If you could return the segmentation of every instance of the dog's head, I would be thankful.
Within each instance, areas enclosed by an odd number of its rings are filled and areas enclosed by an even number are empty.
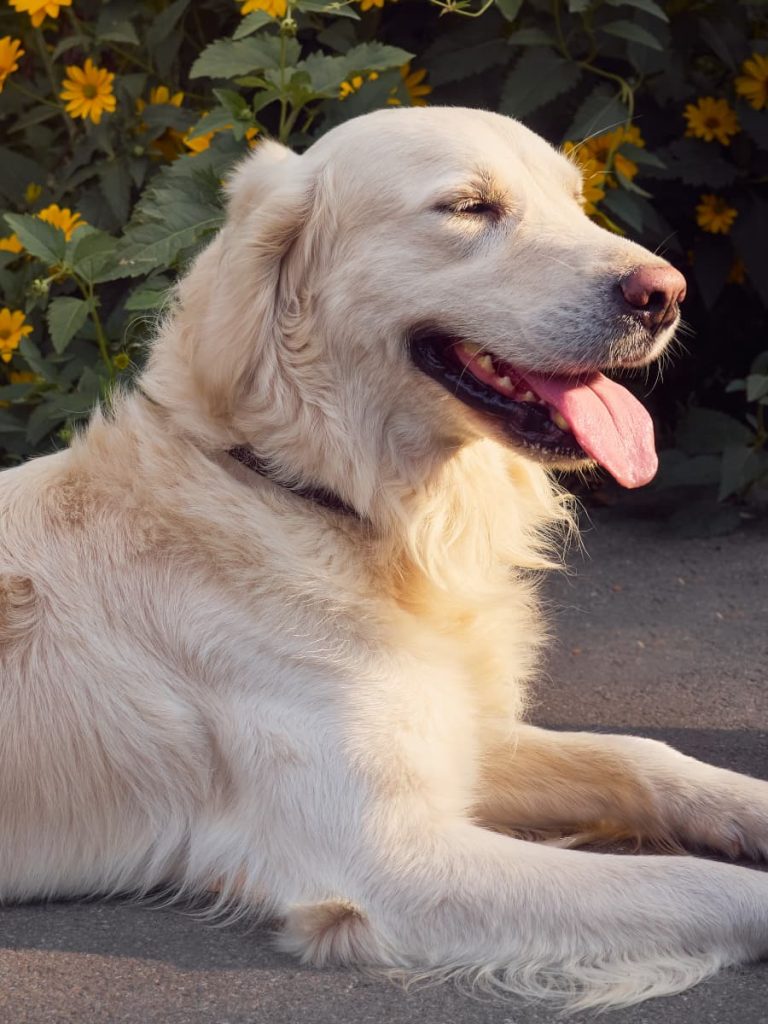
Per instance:
[[[232,442],[246,442],[280,460],[289,474],[331,486],[352,498],[381,485],[370,467],[416,467],[481,435],[492,435],[528,458],[563,467],[599,461],[628,487],[646,482],[656,469],[651,421],[638,402],[600,370],[643,365],[657,357],[673,336],[685,290],[684,278],[660,257],[595,225],[581,210],[582,175],[575,165],[515,120],[478,110],[427,108],[382,111],[345,123],[298,156],[273,143],[263,143],[230,179],[228,223],[181,286],[180,324],[187,343],[184,358],[206,411]],[[338,480],[323,467],[333,462]]]

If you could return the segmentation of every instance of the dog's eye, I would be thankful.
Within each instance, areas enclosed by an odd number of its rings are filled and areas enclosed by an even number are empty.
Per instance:
[[[463,214],[476,215],[497,215],[499,211],[498,205],[490,202],[477,200],[462,203],[455,207],[455,212]]]
[[[503,212],[499,204],[488,200],[476,199],[464,199],[458,201],[442,204],[438,207],[439,211],[453,215],[471,217],[499,218]]]

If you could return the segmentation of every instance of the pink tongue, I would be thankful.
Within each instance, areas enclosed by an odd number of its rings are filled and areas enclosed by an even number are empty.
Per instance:
[[[526,372],[525,378],[539,397],[559,411],[568,423],[573,434],[584,451],[611,473],[618,482],[629,489],[649,483],[657,471],[658,461],[655,449],[653,424],[648,412],[626,389],[600,373],[578,380],[561,377],[552,378]]]

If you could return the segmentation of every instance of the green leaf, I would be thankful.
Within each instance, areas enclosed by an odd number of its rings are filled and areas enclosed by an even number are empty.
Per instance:
[[[398,68],[407,63],[413,55],[402,49],[374,42],[357,45],[344,56],[329,56],[316,52],[311,54],[296,66],[296,72],[307,74],[307,82],[302,91],[300,79],[292,83],[297,89],[298,95],[293,99],[297,106],[302,99],[306,102],[307,97],[312,95],[330,97],[336,97],[341,83],[356,73],[383,72],[393,68]]]
[[[154,269],[171,267],[183,251],[197,243],[220,227],[224,216],[220,214],[209,219],[184,226],[168,227],[164,224],[146,224],[136,226],[132,231],[123,250],[120,254],[118,263],[122,276],[135,276],[145,274]]]
[[[167,39],[185,13],[190,4],[190,0],[175,0],[153,20],[146,34],[146,43],[150,48],[154,48]]]
[[[654,153],[648,150],[629,143],[621,143],[621,153],[625,155],[639,165],[661,169],[666,169],[666,163]]]
[[[88,317],[90,307],[87,301],[72,297],[60,297],[53,300],[50,304],[47,311],[47,319],[53,345],[56,352],[60,354],[64,351],[71,340],[84,324]]]
[[[130,173],[125,161],[116,159],[104,165],[101,169],[99,174],[103,195],[119,222],[124,224],[127,220],[130,212],[131,180]]]
[[[54,63],[66,52],[73,49],[82,49],[88,46],[89,41],[87,36],[80,34],[71,34],[61,39],[57,44],[51,54],[51,61]]]
[[[693,407],[687,410],[676,431],[676,439],[678,447],[688,454],[721,454],[726,448],[746,446],[752,442],[753,434],[746,425],[722,412],[708,408]]]
[[[553,50],[536,48],[524,52],[505,81],[499,104],[499,112],[517,117],[525,117],[576,86],[581,76],[581,70],[575,62],[566,61]]]
[[[233,34],[232,39],[236,41],[245,38],[259,30],[267,24],[273,23],[273,19],[264,10],[257,10],[245,15]]]
[[[581,103],[565,136],[566,139],[577,141],[588,138],[626,123],[629,111],[618,95],[605,86],[599,84]]]
[[[170,104],[152,104],[147,105],[141,116],[142,120],[146,125],[148,133],[156,137],[168,128],[172,128],[184,132],[195,122],[197,115],[193,111]]]
[[[323,127],[327,129],[352,118],[375,110],[387,107],[393,91],[402,85],[402,79],[398,70],[391,70],[380,74],[376,80],[366,82],[364,86],[341,102],[333,101],[326,105]]]
[[[236,40],[228,39],[220,39],[208,45],[193,64],[190,73],[190,78],[205,77],[230,79],[238,75],[243,75],[256,70],[272,69],[277,70],[280,66],[279,42],[276,37],[270,35]],[[298,45],[292,48],[292,56],[298,57]],[[289,64],[296,63],[290,59]],[[289,41],[295,44],[295,40]]]
[[[16,233],[19,239],[29,253],[50,265],[54,265],[61,262],[64,256],[66,244],[66,238],[62,230],[34,216],[27,214],[6,214],[5,219],[12,231]]]
[[[720,18],[714,23],[705,18],[700,18],[697,23],[698,34],[703,41],[707,43],[712,52],[735,74],[745,54],[745,36],[744,29],[738,21],[731,18],[726,14],[725,18]]]
[[[344,58],[347,64],[348,73],[359,72],[382,72],[394,68],[398,68],[406,64],[414,57],[413,53],[397,47],[386,45],[375,41],[367,43],[362,43],[348,51]]]
[[[736,166],[723,158],[711,144],[695,139],[684,138],[676,140],[667,146],[657,149],[657,154],[666,166],[666,170],[652,169],[647,172],[658,178],[681,179],[685,184],[703,187],[709,191],[732,184],[736,179],[738,172]]]
[[[720,459],[718,455],[709,454],[705,455],[689,456],[676,447],[659,452],[659,470],[651,485],[654,491],[680,487],[714,485],[720,481]]]
[[[231,111],[223,107],[215,107],[214,109],[204,114],[192,127],[188,133],[188,138],[191,140],[210,133],[232,128],[234,118]]]
[[[590,7],[591,0],[567,0],[567,6],[570,13],[582,13]]]
[[[36,390],[38,386],[36,382],[20,383],[0,386],[0,401],[9,402],[13,402],[24,399],[30,394]]]
[[[216,97],[221,105],[227,109],[235,119],[242,120],[251,120],[251,107],[244,97],[239,93],[230,89],[217,88],[213,89],[213,93]]]
[[[534,27],[532,28],[524,28],[510,34],[507,40],[510,45],[517,46],[550,46],[555,44],[554,36],[539,28]]]
[[[351,5],[338,2],[322,0],[297,0],[295,6],[298,10],[309,13],[317,13],[337,17],[344,17],[359,21],[360,17],[356,11]]]
[[[601,31],[622,39],[659,51],[663,51],[663,45],[650,31],[629,20],[620,19],[600,26]]]
[[[305,72],[307,76],[307,82],[311,85],[310,94],[332,97],[338,93],[340,85],[351,74],[345,57],[329,56],[315,51],[297,65],[297,70]]]
[[[43,170],[40,164],[10,149],[0,146],[0,195],[13,202],[22,197],[27,184],[34,182],[40,182],[43,177]]]
[[[56,368],[52,363],[45,359],[36,344],[28,338],[23,338],[20,343],[19,347],[19,351],[29,367],[46,381],[50,383],[56,383],[58,379],[58,373]]]
[[[124,306],[125,311],[141,311],[159,309],[165,304],[169,297],[170,281],[160,278],[150,282],[143,283],[136,288],[125,301]]]
[[[668,23],[669,18],[665,11],[653,0],[605,0],[606,4],[613,7],[629,6],[639,9]]]
[[[629,192],[633,193],[646,199],[652,198],[652,194],[639,186],[633,181],[616,168],[614,167],[613,172],[614,176],[623,189]]]
[[[67,246],[67,261],[78,275],[90,283],[97,283],[113,279],[125,275],[116,274],[118,241],[106,233],[90,228],[86,234],[86,229],[77,232]]]
[[[59,400],[60,396],[56,395],[51,399],[43,401],[34,408],[27,421],[26,430],[26,437],[30,444],[36,445],[56,426],[67,418],[67,414],[61,411]]]
[[[720,478],[720,485],[717,499],[721,501],[733,495],[746,491],[751,483],[755,480],[758,461],[753,448],[741,446],[728,446],[723,451],[721,459]]]
[[[435,86],[462,80],[497,66],[505,65],[509,62],[512,52],[505,39],[493,39],[470,45],[463,45],[456,49],[452,49],[437,55],[429,62],[429,79],[431,84]]]
[[[757,401],[768,394],[768,375],[764,374],[756,374],[754,373],[747,376],[746,381],[746,396],[748,401]]]
[[[140,45],[140,40],[132,23],[126,18],[106,7],[101,11],[97,20],[95,30],[97,39],[104,41],[124,42],[136,46]]]
[[[522,6],[523,0],[495,0],[496,5],[506,20],[512,22],[516,20]]]
[[[0,435],[14,434],[19,433],[25,433],[24,425],[9,412],[5,410],[0,410]]]
[[[642,232],[646,224],[645,212],[648,206],[647,201],[641,196],[625,190],[616,188],[607,190],[605,198],[601,201],[601,205],[607,208],[609,212],[620,218],[622,222],[636,232]]]

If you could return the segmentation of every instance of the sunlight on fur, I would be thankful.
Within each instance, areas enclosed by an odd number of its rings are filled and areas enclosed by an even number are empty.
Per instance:
[[[572,501],[552,479],[553,466],[586,471],[597,458],[635,487],[654,467],[651,419],[627,390],[598,371],[653,357],[674,337],[681,276],[660,257],[591,223],[580,208],[578,171],[549,145],[513,120],[481,111],[423,108],[381,111],[336,127],[301,156],[265,141],[230,176],[227,223],[187,270],[163,314],[144,374],[96,414],[70,448],[8,471],[0,476],[0,779],[0,900],[131,893],[155,903],[204,899],[207,917],[268,917],[281,923],[280,947],[308,962],[354,964],[414,982],[455,980],[476,993],[539,999],[566,1009],[615,1006],[680,991],[724,967],[768,953],[768,875],[693,857],[601,854],[524,840],[637,836],[664,846],[765,858],[768,854],[768,784],[689,759],[652,739],[543,731],[523,721],[527,691],[541,671],[547,629],[536,595],[541,572],[558,567],[576,526]],[[626,280],[671,282],[668,306],[656,316],[621,299]],[[258,456],[255,470],[229,453],[235,445]]]

